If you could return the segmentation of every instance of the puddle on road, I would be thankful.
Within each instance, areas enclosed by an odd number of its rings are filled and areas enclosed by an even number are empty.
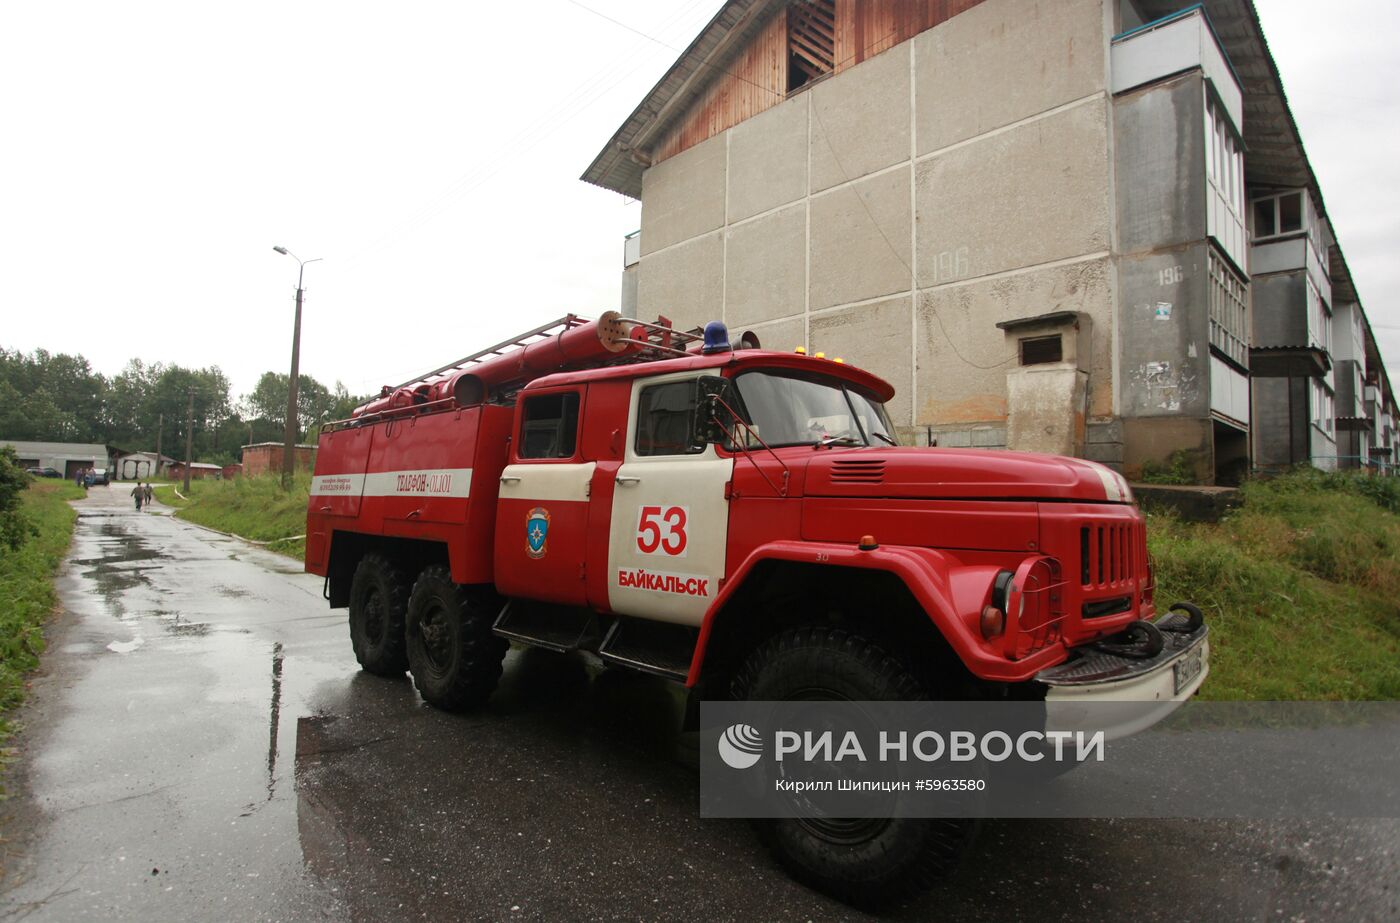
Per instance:
[[[171,556],[152,546],[145,537],[122,524],[126,517],[110,513],[80,514],[80,520],[95,519],[113,520],[94,524],[90,532],[99,554],[73,559],[73,565],[82,569],[79,576],[91,581],[110,614],[123,622],[137,619],[156,621],[166,634],[177,637],[203,637],[217,631],[244,634],[248,629],[236,628],[223,629],[205,622],[190,621],[179,612],[160,608],[147,610],[134,602],[128,612],[127,593],[144,585],[159,593],[165,592],[151,585],[148,572],[160,569],[160,562],[170,560]],[[251,596],[248,592],[234,587],[221,586],[214,588],[222,597],[235,598]],[[114,642],[106,648],[119,653],[129,652],[140,645],[139,639],[134,642]],[[142,562],[153,562],[142,567]]]

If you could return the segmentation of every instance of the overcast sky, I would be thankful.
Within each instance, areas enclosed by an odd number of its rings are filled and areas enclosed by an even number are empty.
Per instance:
[[[100,372],[117,373],[129,358],[223,368],[240,395],[267,369],[287,370],[297,264],[270,249],[280,243],[304,258],[324,257],[307,267],[302,370],[329,384],[339,379],[357,393],[402,379],[568,312],[595,315],[618,302],[623,236],[639,225],[639,205],[576,179],[627,114],[716,10],[719,0],[586,0],[587,6],[662,41],[661,45],[566,0],[529,3],[5,3],[0,16],[0,346],[83,353]],[[1337,232],[1396,384],[1400,382],[1400,63],[1400,5],[1369,0],[1255,0]]]

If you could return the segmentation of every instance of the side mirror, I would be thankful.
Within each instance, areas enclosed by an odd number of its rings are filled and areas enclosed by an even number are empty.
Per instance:
[[[732,385],[728,379],[720,376],[701,376],[695,380],[693,428],[691,436],[691,445],[698,448],[713,443],[723,442],[725,438],[725,430],[716,420],[722,403],[731,403]]]

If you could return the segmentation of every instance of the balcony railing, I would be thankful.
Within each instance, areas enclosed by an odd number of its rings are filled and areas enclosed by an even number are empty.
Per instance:
[[[1111,50],[1112,92],[1116,94],[1198,67],[1210,82],[1237,131],[1243,126],[1243,102],[1241,86],[1201,4],[1186,9],[1114,37]]]

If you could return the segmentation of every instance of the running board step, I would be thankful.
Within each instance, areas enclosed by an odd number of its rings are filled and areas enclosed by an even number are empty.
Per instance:
[[[493,626],[493,632],[500,637],[559,652],[567,652],[581,648],[591,648],[596,639],[598,631],[593,613],[587,610],[540,604],[522,604],[514,599],[506,603]]]
[[[684,681],[688,675],[699,633],[694,627],[634,618],[619,618],[610,628],[597,652],[600,659],[677,681]]]

